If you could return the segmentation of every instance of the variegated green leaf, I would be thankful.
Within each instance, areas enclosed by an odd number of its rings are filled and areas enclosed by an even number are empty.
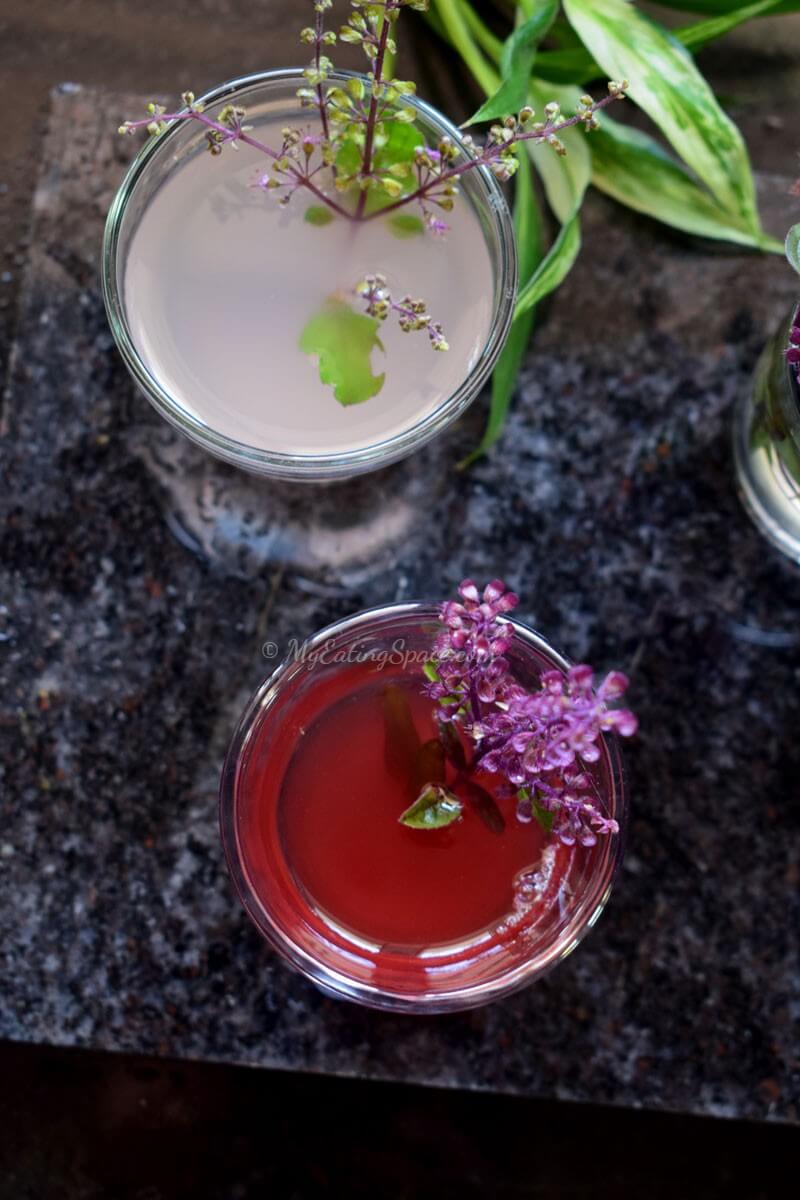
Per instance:
[[[759,0],[759,3],[751,3],[739,6],[729,5],[720,9],[719,14],[672,30],[672,35],[693,53],[712,41],[723,36],[741,24],[760,16],[785,11],[778,0]],[[586,84],[601,77],[603,72],[590,53],[581,46],[571,46],[563,49],[540,52],[536,59],[536,71],[542,78],[558,82]]]
[[[659,0],[660,4],[665,7],[707,14],[727,14],[742,8],[746,6],[744,0],[715,0]],[[775,12],[779,14],[793,12],[800,10],[800,0],[779,0],[775,7]]]
[[[753,180],[746,148],[737,128],[722,110],[689,53],[672,34],[645,16],[627,0],[563,0],[566,14],[585,44],[611,79],[628,78],[630,96],[648,113],[687,164],[695,171],[724,209],[737,215],[754,235],[760,233]]]
[[[519,111],[527,102],[529,81],[537,47],[551,26],[559,7],[559,0],[537,0],[532,7],[531,15],[519,25],[508,38],[501,51],[500,66],[503,81],[497,91],[484,102],[467,124],[496,119]]]
[[[723,36],[739,25],[754,18],[779,10],[778,0],[760,0],[760,2],[748,4],[742,7],[732,7],[730,11],[725,11],[720,15],[673,31],[675,35],[690,51],[694,52],[711,41]]]
[[[518,371],[532,331],[535,310],[532,306],[515,319],[493,372],[489,419],[480,444],[460,465],[466,467],[489,450],[501,433],[515,388]],[[515,178],[514,221],[518,249],[520,282],[524,287],[540,263],[543,255],[541,216],[532,183],[532,170],[527,157],[522,157]]]
[[[576,212],[565,224],[555,242],[531,278],[519,293],[515,313],[517,317],[539,302],[559,286],[573,265],[580,249],[581,240],[579,219]]]
[[[561,224],[568,222],[580,205],[591,178],[591,158],[586,135],[582,129],[573,127],[559,135],[567,150],[566,156],[559,156],[549,146],[528,142],[532,161],[542,181],[549,204]],[[578,89],[560,87],[533,79],[530,90],[530,102],[540,115],[546,103],[556,100],[566,113],[574,111],[580,96]]]
[[[601,126],[589,139],[592,158],[592,182],[598,188],[627,206],[690,234],[729,241],[761,249],[780,250],[780,244],[763,234],[755,234],[719,205],[711,195],[701,188],[685,168],[667,153],[661,145],[645,133],[603,116]]]

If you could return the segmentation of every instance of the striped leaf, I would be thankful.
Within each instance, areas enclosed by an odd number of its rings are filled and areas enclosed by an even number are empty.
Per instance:
[[[687,50],[675,37],[644,15],[627,0],[564,0],[565,13],[585,44],[611,79],[628,78],[630,97],[646,111],[690,168],[699,176],[723,209],[736,215],[754,236],[760,233],[753,180],[746,148],[737,128],[723,112]]]

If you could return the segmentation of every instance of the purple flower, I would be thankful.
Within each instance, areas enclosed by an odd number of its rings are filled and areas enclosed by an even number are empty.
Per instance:
[[[447,601],[440,606],[440,618],[446,630],[436,640],[428,674],[431,681],[426,690],[431,697],[439,702],[441,720],[461,719],[467,728],[480,719],[481,705],[494,703],[502,695],[508,679],[508,665],[504,657],[512,638],[512,627],[501,618],[518,604],[518,597],[507,589],[502,581],[496,580],[487,585],[481,595],[473,581],[465,580],[458,589],[462,601]]]
[[[622,672],[611,671],[595,689],[593,668],[583,664],[571,667],[566,674],[554,669],[542,673],[538,691],[525,690],[512,676],[507,656],[513,640],[513,626],[502,618],[518,604],[518,597],[500,580],[490,581],[481,594],[473,581],[465,580],[459,588],[460,600],[443,602],[439,611],[444,630],[436,640],[431,661],[426,666],[426,693],[438,703],[437,716],[443,722],[457,721],[476,747],[476,767],[505,779],[518,798],[518,817],[525,820],[536,814],[564,844],[594,845],[598,836],[617,832],[617,823],[603,813],[596,782],[584,766],[600,760],[602,735],[612,730],[625,737],[634,735],[638,722],[631,711],[607,707],[627,690],[628,680]]]
[[[437,217],[428,209],[423,209],[424,214],[423,218],[425,225],[430,233],[436,237],[442,237],[448,233],[450,229],[450,225],[441,219]]]
[[[786,360],[794,367],[796,373],[800,376],[800,322],[793,324],[789,335],[789,344],[785,351]]]

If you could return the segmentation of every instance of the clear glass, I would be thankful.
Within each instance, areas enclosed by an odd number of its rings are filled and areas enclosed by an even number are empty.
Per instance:
[[[439,627],[436,607],[418,603],[375,608],[338,622],[311,637],[262,684],[248,704],[232,740],[222,774],[220,800],[221,833],[229,869],[244,908],[261,933],[279,954],[326,993],[371,1007],[409,1013],[435,1013],[476,1007],[520,989],[567,957],[598,918],[608,898],[621,854],[621,835],[599,839],[595,847],[565,847],[548,839],[537,870],[534,900],[515,907],[492,927],[462,940],[411,952],[407,947],[369,943],[323,909],[297,880],[281,834],[280,808],[283,785],[299,733],[308,731],[309,696],[322,696],[317,712],[324,712],[337,672],[343,672],[355,654],[374,662],[387,682],[404,670],[410,654],[422,681],[422,664]],[[544,669],[567,669],[569,663],[534,632],[514,621],[516,637],[508,656],[517,679],[533,687]],[[596,776],[607,811],[624,829],[625,803],[616,737],[605,737]],[[267,787],[254,785],[272,774]]]
[[[799,310],[794,308],[765,347],[757,365],[752,388],[743,394],[735,411],[734,432],[734,448],[739,490],[748,512],[762,533],[787,556],[800,563],[800,393],[796,373],[784,359],[790,330]]]
[[[502,348],[512,320],[517,286],[517,263],[513,226],[504,195],[490,171],[476,167],[462,182],[462,201],[472,205],[482,230],[490,257],[494,279],[493,318],[482,354],[453,395],[443,395],[438,406],[410,428],[367,447],[337,453],[305,455],[271,451],[234,441],[185,411],[142,360],[133,341],[126,311],[124,287],[126,259],[133,235],[145,209],[158,190],[169,185],[170,177],[192,156],[206,150],[202,131],[194,122],[174,123],[161,138],[149,140],[132,164],[110,208],[105,229],[102,270],[104,298],[114,339],[136,384],[161,415],[192,440],[217,457],[255,473],[287,479],[316,480],[344,478],[384,466],[406,456],[440,432],[467,409],[485,383]],[[201,98],[206,107],[229,101],[245,106],[252,120],[297,104],[295,90],[304,82],[301,70],[293,69],[259,74],[225,83]],[[462,146],[460,131],[432,107],[412,96],[408,99],[418,112],[418,125],[435,141],[445,134]],[[348,79],[351,73],[332,74],[332,81]]]

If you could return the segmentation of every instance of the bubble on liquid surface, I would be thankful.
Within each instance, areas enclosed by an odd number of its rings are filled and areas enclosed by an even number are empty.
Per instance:
[[[553,876],[556,864],[557,847],[552,844],[544,848],[540,859],[535,868],[521,872],[514,880],[511,910],[497,928],[497,934],[501,937],[514,935],[514,941],[509,948],[523,952],[526,942],[536,938],[536,922],[530,923],[531,916],[547,891]]]

